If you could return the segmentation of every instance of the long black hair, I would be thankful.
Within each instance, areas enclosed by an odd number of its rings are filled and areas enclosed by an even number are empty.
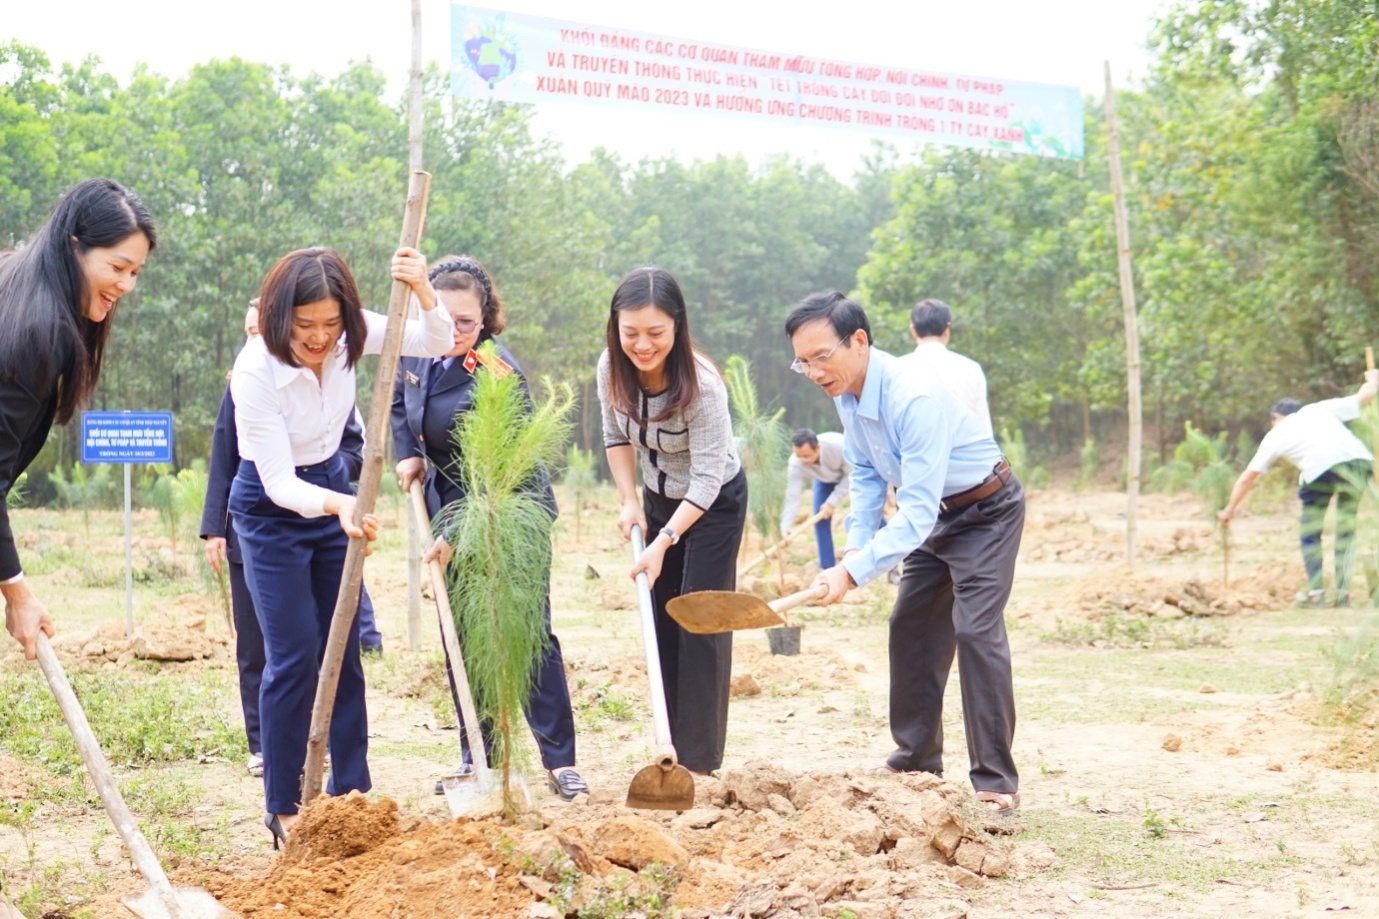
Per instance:
[[[42,394],[57,388],[56,422],[64,425],[88,399],[98,380],[114,314],[96,323],[84,315],[91,292],[79,256],[94,248],[110,248],[140,232],[147,238],[150,250],[156,246],[156,232],[151,216],[137,195],[112,179],[90,179],[75,186],[62,199],[28,245],[0,261],[0,379],[22,380]]]
[[[638,418],[640,391],[636,369],[622,349],[618,324],[620,313],[655,306],[671,318],[674,324],[674,341],[665,363],[667,401],[663,410],[648,420],[658,422],[695,402],[700,393],[697,360],[709,361],[703,355],[696,355],[691,337],[685,300],[678,282],[670,272],[658,267],[643,267],[628,273],[613,293],[606,329],[606,342],[610,363],[610,402],[616,410],[631,418]]]

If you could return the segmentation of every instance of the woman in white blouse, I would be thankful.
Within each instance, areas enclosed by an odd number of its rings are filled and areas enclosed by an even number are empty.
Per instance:
[[[230,494],[230,509],[241,544],[247,581],[265,637],[266,663],[260,692],[267,825],[277,845],[295,818],[318,671],[336,601],[349,537],[375,539],[379,522],[370,514],[354,525],[355,500],[339,450],[342,433],[355,402],[355,367],[361,355],[381,353],[387,317],[363,309],[354,280],[339,253],[325,247],[290,252],[271,269],[260,291],[259,337],[247,343],[235,362],[231,383],[241,462]],[[332,771],[328,792],[334,795],[372,787],[367,764],[367,718],[357,630],[351,628],[329,736]],[[425,258],[414,249],[401,248],[391,261],[392,278],[409,284],[421,305],[421,317],[406,324],[402,351],[409,356],[439,357],[452,347],[451,324],[428,279]]]

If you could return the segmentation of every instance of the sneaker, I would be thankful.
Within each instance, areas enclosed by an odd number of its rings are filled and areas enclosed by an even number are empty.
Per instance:
[[[445,778],[459,778],[468,776],[473,773],[473,766],[469,763],[463,763],[454,772],[447,776],[437,780],[434,787],[434,795],[442,795],[445,793],[444,784]]]
[[[574,768],[564,768],[549,772],[547,782],[549,790],[558,795],[565,801],[573,801],[578,795],[590,795],[590,790],[587,784]]]
[[[247,773],[252,777],[262,777],[264,773],[264,763],[262,755],[257,753],[249,755],[246,765]]]
[[[1295,597],[1295,605],[1299,607],[1320,608],[1325,605],[1325,591],[1322,589],[1312,589],[1299,592]]]

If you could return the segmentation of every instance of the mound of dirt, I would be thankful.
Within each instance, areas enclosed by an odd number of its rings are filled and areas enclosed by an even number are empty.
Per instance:
[[[764,762],[754,762],[698,784],[695,809],[682,813],[633,811],[606,797],[527,816],[520,826],[490,820],[399,821],[394,801],[371,801],[358,794],[318,802],[306,811],[288,847],[266,877],[219,877],[206,885],[225,905],[247,917],[387,919],[424,916],[557,917],[576,914],[627,915],[638,913],[639,897],[659,896],[686,918],[726,915],[787,918],[851,911],[855,916],[929,916],[936,902],[1013,870],[1010,849],[968,819],[963,792],[933,776],[798,775]],[[1016,859],[1017,867],[1050,866],[1055,859]]]
[[[1103,574],[1093,580],[1073,585],[1055,602],[1058,612],[1078,611],[1093,620],[1112,613],[1128,613],[1150,615],[1164,618],[1225,616],[1247,614],[1284,608],[1292,601],[1293,585],[1286,572],[1264,570],[1232,578],[1228,587],[1223,587],[1219,579],[1191,578],[1184,580],[1169,579],[1146,573],[1121,570],[1110,576]]]
[[[91,663],[124,667],[136,660],[167,662],[184,662],[229,657],[228,638],[219,634],[207,634],[205,617],[196,617],[181,623],[139,623],[133,639],[126,639],[124,622],[108,622],[94,631],[61,633],[53,640],[54,648],[60,652]]]
[[[1123,523],[1118,523],[1114,529],[1098,526],[1086,512],[1046,512],[1032,514],[1027,518],[1021,550],[1021,559],[1028,562],[1092,563],[1121,561],[1125,554]],[[1177,527],[1171,535],[1141,537],[1137,547],[1138,556],[1147,559],[1166,559],[1198,552],[1213,545],[1209,526]]]

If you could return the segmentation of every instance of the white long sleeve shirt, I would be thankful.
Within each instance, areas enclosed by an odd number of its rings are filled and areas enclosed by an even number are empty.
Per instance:
[[[993,431],[988,402],[988,388],[984,371],[979,363],[950,349],[940,341],[927,341],[916,346],[915,350],[901,359],[910,366],[931,374],[933,379],[945,388],[976,416],[986,435],[991,438]]]
[[[266,492],[273,503],[309,518],[325,515],[325,503],[332,491],[298,478],[295,468],[322,462],[338,451],[344,427],[356,403],[356,372],[345,365],[345,337],[326,358],[319,381],[312,369],[287,366],[268,353],[261,335],[248,342],[235,361],[230,385],[234,403],[240,457],[254,463]],[[401,352],[406,356],[435,357],[453,348],[452,322],[443,307],[420,311],[420,319],[406,322]],[[387,316],[364,309],[363,314],[367,335],[363,354],[381,354],[387,322]]]
[[[844,456],[844,435],[837,432],[824,432],[817,435],[819,446],[819,458],[813,465],[806,465],[795,454],[789,458],[787,473],[787,489],[781,521],[781,533],[790,531],[798,514],[805,484],[810,480],[816,480],[834,486],[824,504],[836,510],[849,495],[849,478],[852,468]]]

